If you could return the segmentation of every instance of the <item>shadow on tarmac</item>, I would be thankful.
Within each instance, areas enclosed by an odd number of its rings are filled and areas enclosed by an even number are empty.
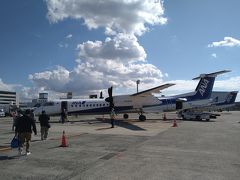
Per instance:
[[[146,129],[144,129],[127,121],[121,120],[115,120],[115,126],[117,126],[131,130],[136,131],[146,131]],[[95,118],[98,120],[104,123],[108,123],[111,124],[111,123],[110,119],[102,118]],[[97,130],[99,130],[111,129],[111,127],[109,128],[100,128]]]
[[[26,159],[26,154],[22,154],[24,155],[20,155],[8,156],[0,156],[0,161],[8,160],[19,159]]]

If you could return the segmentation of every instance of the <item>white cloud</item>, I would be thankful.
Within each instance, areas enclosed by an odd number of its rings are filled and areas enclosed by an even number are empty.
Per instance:
[[[59,92],[66,92],[65,87],[64,87],[69,81],[69,76],[70,72],[63,67],[59,66],[56,67],[58,68],[52,71],[48,71],[32,74],[34,75],[29,75],[29,79],[33,81],[38,87],[45,88],[45,90],[51,90]]]
[[[57,45],[61,48],[68,48],[69,45],[66,43],[62,43],[62,42]]]
[[[143,87],[151,87],[155,85],[159,85],[162,81],[163,76],[161,71],[155,66],[146,62],[146,54],[143,47],[138,42],[136,36],[119,33],[112,38],[108,36],[105,41],[88,41],[78,45],[77,50],[79,51],[77,61],[76,59],[77,66],[72,70],[68,70],[63,67],[58,66],[55,70],[42,72],[31,75],[28,77],[39,87],[44,87],[45,90],[51,90],[59,92],[64,92],[71,91],[76,94],[89,93],[90,90],[94,90],[105,89],[113,85],[116,87],[122,87],[135,88],[135,80],[140,79]]]
[[[240,46],[240,40],[232,38],[233,37],[224,37],[224,40],[222,41],[216,42],[212,42],[212,43],[207,46],[209,47],[231,47]]]
[[[141,35],[148,30],[147,25],[165,24],[168,20],[163,17],[164,11],[162,1],[148,0],[125,0],[121,1],[115,0],[96,1],[78,0],[47,0],[48,16],[50,22],[55,23],[67,18],[78,19],[82,19],[84,23],[89,29],[102,27],[105,28],[105,33],[109,36],[103,41],[89,41],[81,43],[77,46],[78,56],[76,62],[76,66],[71,70],[67,70],[66,68],[59,66],[55,69],[51,71],[46,71],[30,75],[29,77],[35,85],[44,89],[59,92],[66,92],[71,91],[75,93],[80,94],[107,88],[112,85],[118,88],[135,88],[136,80],[140,78],[142,88],[153,87],[162,83],[163,73],[155,66],[148,63],[146,59],[147,55],[144,49],[138,42],[137,36]],[[66,47],[64,43],[59,43],[59,47]],[[70,37],[69,35],[65,38]]]
[[[109,60],[105,63],[101,63],[99,59],[100,63],[91,64],[86,61],[77,60],[77,65],[71,72],[62,67],[58,67],[58,68],[52,71],[47,71],[30,75],[29,78],[33,81],[36,86],[44,88],[44,90],[50,90],[58,92],[66,92],[70,91],[77,95],[79,94],[88,93],[94,90],[106,89],[111,86],[126,88],[135,88],[135,81],[140,78],[142,86],[146,88],[155,86],[161,84],[163,75],[162,75],[161,71],[151,64],[144,64],[128,63],[124,64],[120,62]]]
[[[78,45],[79,55],[79,57],[87,60],[92,63],[98,63],[95,61],[100,61],[111,60],[128,62],[131,61],[145,61],[146,56],[147,56],[144,49],[138,42],[136,37],[132,35],[122,34],[118,34],[118,35],[111,39],[110,37],[106,38],[105,42],[99,41],[88,41]]]
[[[0,90],[7,91],[12,91],[13,87],[13,85],[7,84],[3,82],[1,78],[0,79]]]
[[[213,58],[217,58],[217,54],[216,53],[212,53],[211,55]]]
[[[164,14],[163,1],[147,0],[125,0],[121,1],[117,0],[92,1],[86,0],[46,0],[47,4],[48,12],[48,19],[53,23],[63,20],[67,18],[78,19],[84,20],[84,24],[90,29],[95,29],[100,27],[104,27],[107,34],[114,34],[115,32],[122,33],[142,35],[148,28],[144,24],[154,25],[159,24],[166,24],[167,20],[163,15]]]
[[[72,34],[68,34],[65,38],[68,39],[70,39],[74,36]]]

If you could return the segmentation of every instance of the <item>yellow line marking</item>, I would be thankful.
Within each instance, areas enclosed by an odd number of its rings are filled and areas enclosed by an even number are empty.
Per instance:
[[[4,147],[6,148],[0,148],[0,151],[5,151],[13,149],[10,147]]]

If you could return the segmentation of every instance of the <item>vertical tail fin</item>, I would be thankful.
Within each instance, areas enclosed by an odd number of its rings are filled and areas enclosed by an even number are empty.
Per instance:
[[[202,77],[199,82],[197,88],[196,86],[194,98],[197,99],[206,99],[210,98],[212,91],[215,80],[215,77],[209,77],[205,76],[207,77]]]
[[[197,100],[198,99],[206,99],[210,98],[212,91],[216,76],[220,74],[226,73],[227,72],[231,72],[228,70],[222,70],[224,71],[220,71],[208,74],[202,74],[198,77],[197,77],[192,80],[200,79],[200,80],[195,90],[195,94],[193,98]]]
[[[238,92],[236,91],[232,91],[234,92],[231,92],[227,95],[225,100],[225,104],[233,104],[235,102],[236,98]]]

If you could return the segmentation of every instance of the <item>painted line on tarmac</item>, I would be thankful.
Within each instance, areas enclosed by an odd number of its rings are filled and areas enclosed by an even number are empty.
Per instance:
[[[3,151],[7,151],[13,149],[10,147],[3,147],[5,148],[0,148],[0,152]]]

